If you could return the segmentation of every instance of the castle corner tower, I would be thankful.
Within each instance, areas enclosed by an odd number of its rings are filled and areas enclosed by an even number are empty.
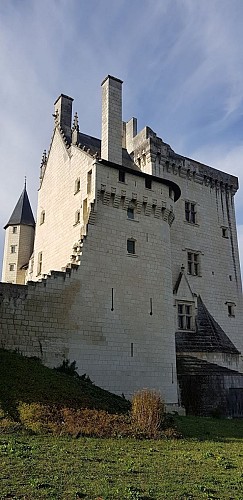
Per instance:
[[[29,200],[25,185],[20,197],[16,205],[8,222],[4,228],[6,230],[2,274],[2,281],[5,282],[17,284],[25,284],[25,272],[31,255],[33,250],[33,246],[35,230],[35,222]]]

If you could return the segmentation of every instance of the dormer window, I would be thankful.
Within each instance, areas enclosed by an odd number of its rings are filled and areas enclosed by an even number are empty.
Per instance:
[[[178,329],[181,330],[188,330],[192,331],[194,328],[194,313],[193,315],[194,308],[194,304],[192,303],[180,302],[177,306],[177,313]]]

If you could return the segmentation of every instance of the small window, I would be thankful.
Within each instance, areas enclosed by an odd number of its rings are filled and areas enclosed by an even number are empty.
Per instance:
[[[11,245],[10,250],[11,254],[16,253],[16,250],[17,246],[15,245]]]
[[[192,223],[192,224],[196,224],[196,204],[188,201],[186,201],[185,204],[185,217],[186,221]]]
[[[225,303],[227,304],[228,312],[228,316],[231,317],[235,317],[235,304],[233,303]]]
[[[135,242],[134,240],[128,239],[127,242],[127,250],[128,254],[135,254]]]
[[[15,270],[15,264],[9,264],[9,271],[11,271],[11,272]]]
[[[77,210],[75,214],[75,225],[79,223],[80,223],[80,210]]]
[[[75,187],[74,194],[78,193],[80,190],[81,185],[80,182],[80,178],[77,178],[75,182]]]
[[[147,189],[151,189],[152,187],[152,180],[148,177],[146,177],[145,180],[145,188]]]
[[[92,183],[92,170],[88,172],[87,177],[87,192],[88,194],[91,193]]]
[[[169,196],[174,202],[174,192],[172,188],[170,186],[169,188]]]
[[[196,276],[199,276],[200,274],[200,268],[199,253],[188,252],[187,257],[187,263],[188,267],[187,268],[188,274]]]
[[[125,183],[125,172],[121,170],[119,170],[119,182],[121,182]]]
[[[222,237],[227,238],[229,237],[228,232],[228,227],[223,227],[221,228],[222,230]]]
[[[128,207],[127,211],[127,215],[128,219],[134,220],[134,208],[130,207]]]
[[[181,330],[193,330],[194,327],[193,322],[193,305],[191,304],[183,303],[179,303],[178,306],[178,328]]]
[[[13,234],[17,234],[17,226],[13,226],[12,230]]]
[[[44,209],[41,213],[40,218],[40,225],[44,223],[45,221],[45,212]]]
[[[42,252],[39,252],[38,255],[37,270],[37,275],[40,275],[42,271]]]

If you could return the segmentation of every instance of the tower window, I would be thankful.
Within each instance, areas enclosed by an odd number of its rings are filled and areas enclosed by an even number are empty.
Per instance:
[[[129,239],[127,241],[127,250],[128,254],[135,254],[135,240]]]
[[[199,276],[200,274],[200,266],[199,253],[188,252],[187,255],[187,268],[188,274],[195,276]]]
[[[188,201],[185,201],[185,217],[186,221],[192,223],[192,224],[196,224],[196,204]]]
[[[42,271],[42,252],[39,252],[38,255],[37,270],[37,275],[40,275]]]
[[[9,264],[9,271],[11,271],[11,272],[15,270],[15,264]]]
[[[229,237],[228,231],[228,227],[223,227],[221,228],[222,230],[222,237],[227,238]]]
[[[235,303],[231,302],[226,302],[227,307],[228,311],[228,316],[231,317],[235,317]]]
[[[125,183],[125,172],[120,170],[119,171],[119,182],[121,182]]]
[[[40,225],[44,223],[45,221],[45,212],[43,209],[40,215]]]
[[[16,251],[17,245],[12,245],[11,244],[10,249],[11,254],[16,253]]]
[[[132,219],[133,221],[134,217],[134,208],[130,207],[128,207],[127,211],[127,215],[128,219]]]
[[[74,194],[78,193],[80,190],[81,185],[80,182],[80,178],[77,178],[75,182],[75,189]]]
[[[145,180],[145,188],[147,189],[151,189],[152,187],[152,180],[148,177],[146,177]]]
[[[193,308],[192,304],[183,303],[179,303],[178,306],[178,328],[181,330],[193,330]]]
[[[77,210],[75,214],[75,225],[79,223],[80,223],[80,210]]]
[[[87,193],[89,194],[91,192],[92,182],[92,170],[88,172],[87,177]]]
[[[13,234],[17,234],[17,226],[13,226],[12,231]]]

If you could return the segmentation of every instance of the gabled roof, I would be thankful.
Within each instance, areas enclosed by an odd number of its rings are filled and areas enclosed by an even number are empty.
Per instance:
[[[24,187],[24,189],[16,205],[8,222],[4,228],[5,229],[10,226],[15,225],[26,225],[35,227],[35,222],[30,204],[28,196],[26,189],[26,187]]]
[[[197,308],[196,325],[196,331],[194,332],[180,331],[176,332],[176,348],[177,352],[216,352],[233,354],[237,355],[239,352],[220,326],[209,312],[207,309],[200,296],[197,299],[198,310]]]

